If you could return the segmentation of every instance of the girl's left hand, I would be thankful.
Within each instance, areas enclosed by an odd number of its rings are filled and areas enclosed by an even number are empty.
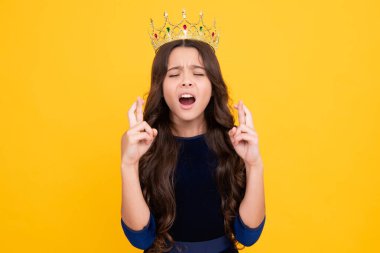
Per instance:
[[[241,100],[237,105],[234,105],[234,108],[238,110],[239,127],[234,126],[229,132],[230,139],[233,146],[238,155],[243,159],[247,168],[256,167],[261,165],[262,160],[259,152],[258,145],[258,136],[254,129],[254,127],[251,113]]]

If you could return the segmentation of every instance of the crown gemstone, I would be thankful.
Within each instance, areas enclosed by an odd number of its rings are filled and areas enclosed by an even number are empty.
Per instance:
[[[154,35],[157,40],[157,34],[155,33]]]
[[[186,24],[184,24],[183,27],[184,30],[188,29],[187,28]]]
[[[167,32],[170,32],[170,27],[166,27]]]
[[[199,29],[200,29],[201,32],[203,29],[203,27],[201,25]]]
[[[213,37],[215,35],[213,31],[212,34]]]

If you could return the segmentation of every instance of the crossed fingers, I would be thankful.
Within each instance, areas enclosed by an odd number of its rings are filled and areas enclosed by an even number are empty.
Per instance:
[[[239,126],[237,127],[233,127],[230,132],[233,137],[235,134],[238,135],[242,133],[246,133],[254,135],[256,135],[253,122],[252,115],[251,113],[241,100],[237,103],[239,104],[234,105],[234,108],[238,110],[238,114]]]
[[[128,116],[130,125],[130,128],[134,127],[137,124],[143,121],[143,115],[142,106],[144,102],[139,96],[137,100],[137,101],[134,102],[128,112]],[[136,111],[136,115],[135,113]]]
[[[130,125],[130,130],[132,131],[128,131],[133,134],[133,133],[140,132],[139,135],[141,138],[147,134],[152,138],[157,135],[157,130],[153,128],[145,121],[143,121],[143,112],[142,105],[144,104],[144,100],[142,98],[138,97],[138,98],[132,105],[128,112],[129,123]]]
[[[234,105],[234,109],[235,107],[238,111],[238,113],[239,125],[240,125],[244,124],[253,129],[254,129],[254,127],[251,113],[241,100],[240,100],[238,104]]]

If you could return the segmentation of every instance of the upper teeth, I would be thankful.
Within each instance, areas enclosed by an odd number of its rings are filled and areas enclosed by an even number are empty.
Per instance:
[[[190,94],[189,94],[182,94],[181,97],[184,98],[189,98],[194,96]]]

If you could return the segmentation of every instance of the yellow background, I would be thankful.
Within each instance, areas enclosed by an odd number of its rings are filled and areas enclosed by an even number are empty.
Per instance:
[[[163,23],[163,11],[167,10],[172,20],[179,20],[181,9],[186,8],[189,20],[195,20],[200,10],[204,11],[205,22],[210,24],[214,17],[221,34],[217,55],[234,102],[241,98],[252,112],[264,163],[267,216],[266,225],[259,241],[242,252],[380,252],[378,241],[380,224],[379,135],[379,44],[380,10],[378,1],[300,1],[124,1],[120,0],[86,1],[4,1],[0,2],[0,159],[1,235],[0,252],[143,252],[130,245],[120,226],[121,187],[120,170],[120,137],[128,127],[127,111],[137,96],[143,96],[149,88],[151,66],[154,55],[147,33],[151,16],[157,24]]]

